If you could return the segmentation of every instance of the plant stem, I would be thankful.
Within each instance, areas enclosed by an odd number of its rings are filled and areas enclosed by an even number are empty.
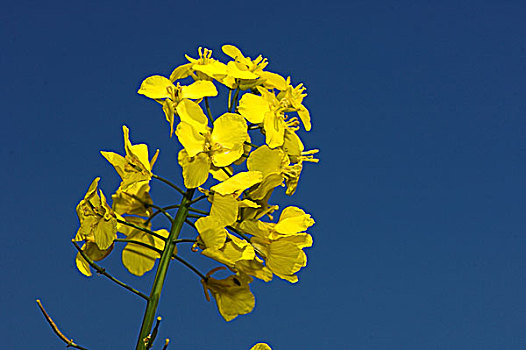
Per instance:
[[[146,347],[145,340],[148,336],[152,327],[159,301],[164,282],[175,245],[175,241],[178,237],[184,222],[188,213],[188,207],[195,190],[196,189],[188,189],[185,193],[171,227],[169,237],[168,237],[158,265],[156,274],[146,308],[142,323],[136,348],[136,350],[145,350]]]
[[[204,99],[205,100],[205,104],[208,116],[213,124],[214,120],[214,119],[211,112],[208,99],[206,96]]]

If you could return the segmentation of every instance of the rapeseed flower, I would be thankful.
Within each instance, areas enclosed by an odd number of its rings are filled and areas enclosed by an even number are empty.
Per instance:
[[[253,309],[255,305],[255,298],[250,290],[249,283],[253,282],[250,276],[240,273],[228,277],[224,279],[215,279],[209,275],[218,269],[214,269],[207,274],[207,279],[202,281],[207,300],[210,301],[209,291],[215,299],[220,313],[226,321],[231,321],[239,315],[250,313]]]
[[[203,184],[207,179],[212,165],[219,168],[229,166],[243,155],[244,147],[244,143],[247,138],[247,126],[243,117],[238,114],[232,113],[225,113],[214,121],[212,131],[206,127],[198,131],[193,125],[183,121],[177,126],[176,135],[184,148],[179,154],[178,160],[183,169],[183,176],[186,188],[195,188]]]
[[[145,79],[142,83],[138,93],[155,100],[162,105],[162,108],[166,118],[170,125],[170,138],[173,134],[174,118],[176,112],[180,119],[194,125],[206,125],[208,119],[197,103],[191,100],[199,100],[205,97],[217,96],[218,92],[214,85],[211,81],[199,80],[187,86],[175,85],[168,79],[162,76],[156,75]]]
[[[113,241],[116,237],[117,227],[117,219],[115,214],[109,206],[103,193],[98,187],[99,177],[97,177],[92,182],[85,196],[76,207],[76,211],[80,222],[80,226],[73,241],[85,241],[94,242],[100,250],[106,250],[112,245]]]
[[[101,154],[112,164],[122,180],[120,188],[123,192],[130,186],[139,182],[150,182],[152,175],[152,168],[158,156],[159,151],[158,149],[150,161],[149,159],[148,152],[148,148],[146,144],[140,144],[132,145],[129,138],[129,129],[124,124],[123,128],[125,152],[126,154],[124,157],[114,152],[101,151]]]

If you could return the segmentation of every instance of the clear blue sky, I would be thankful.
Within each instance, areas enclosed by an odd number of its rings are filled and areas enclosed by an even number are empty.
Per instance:
[[[297,286],[277,279],[269,284],[254,282],[257,304],[253,313],[225,324],[213,303],[206,303],[198,278],[180,265],[171,265],[159,312],[164,318],[159,337],[173,339],[169,349],[248,349],[257,341],[267,341],[276,350],[301,349],[526,349],[526,42],[526,6],[523,1],[443,1],[251,2],[195,1],[146,2],[31,1],[3,2],[0,12],[0,66],[2,106],[1,150],[2,224],[0,336],[4,349],[61,349],[65,347],[52,333],[34,303],[39,297],[66,334],[90,349],[133,349],[145,303],[102,277],[85,278],[76,271],[71,240],[79,225],[74,209],[94,176],[102,176],[102,189],[110,195],[120,180],[110,165],[99,155],[99,150],[122,151],[121,124],[129,125],[133,142],[145,142],[161,151],[157,171],[167,177],[181,178],[176,160],[177,144],[167,138],[166,123],[158,105],[135,93],[143,79],[152,74],[169,74],[174,67],[185,62],[184,53],[195,57],[198,45],[211,48],[219,58],[222,43],[234,43],[252,58],[261,53],[271,61],[268,68],[306,84],[309,95],[305,101],[313,117],[313,131],[302,135],[308,148],[321,148],[319,165],[307,165],[297,193],[285,203],[303,206],[318,221],[311,231],[316,244],[308,250],[309,266],[300,273]],[[139,280],[126,272],[117,253],[103,263],[113,274],[147,292],[153,274]],[[157,184],[152,196],[164,196],[165,188]]]

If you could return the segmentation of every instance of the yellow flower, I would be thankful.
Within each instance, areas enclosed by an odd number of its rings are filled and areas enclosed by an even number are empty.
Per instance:
[[[176,134],[184,149],[179,154],[178,160],[183,169],[183,176],[186,188],[195,188],[203,184],[207,180],[212,164],[217,167],[227,167],[243,155],[244,147],[244,142],[247,137],[247,126],[243,117],[238,114],[232,113],[226,113],[215,120],[213,129],[211,132],[207,129],[199,131],[194,126],[182,120],[177,127]]]
[[[245,57],[239,49],[232,45],[224,45],[222,49],[224,53],[234,60],[227,63],[227,77],[219,81],[232,89],[239,87],[241,90],[245,90],[253,88],[258,85],[262,85],[265,87],[270,89],[275,88],[279,90],[284,90],[287,85],[285,79],[278,74],[266,71],[263,70],[268,64],[268,60],[260,55],[253,60],[249,57]]]
[[[122,180],[120,187],[123,191],[135,183],[143,181],[149,182],[152,176],[152,168],[158,156],[159,151],[158,149],[150,161],[149,159],[148,152],[148,148],[146,144],[140,144],[132,145],[129,138],[129,129],[125,126],[123,126],[124,142],[126,155],[124,157],[116,153],[112,152],[101,151],[101,154],[112,164]]]
[[[210,301],[209,291],[216,300],[217,306],[220,313],[226,321],[231,321],[239,315],[246,314],[252,311],[255,305],[255,298],[250,290],[249,283],[253,281],[250,276],[240,273],[219,280],[209,276],[218,269],[214,269],[207,274],[207,279],[202,281],[204,287],[205,295],[208,301]]]
[[[112,210],[120,215],[128,214],[149,217],[152,213],[152,208],[147,205],[150,204],[154,204],[149,194],[150,188],[148,181],[139,181],[141,182],[136,182],[127,187],[126,190],[118,189],[115,194],[112,195]]]
[[[223,77],[227,74],[227,66],[223,63],[212,58],[212,51],[206,48],[199,47],[198,52],[199,58],[195,59],[187,55],[184,55],[190,63],[182,65],[174,69],[170,76],[170,79],[173,83],[177,80],[187,78],[185,77],[191,76],[196,80],[200,80],[219,79]]]
[[[82,246],[82,250],[91,260],[95,261],[99,261],[103,259],[109,255],[112,250],[114,245],[112,243],[107,249],[103,250],[99,249],[97,245],[93,242],[88,241]],[[77,269],[83,274],[88,277],[92,275],[89,263],[84,259],[80,253],[77,253],[75,261]]]
[[[268,344],[264,343],[258,343],[254,345],[250,350],[272,350],[270,346]]]
[[[175,112],[182,120],[192,124],[196,124],[206,125],[208,120],[197,103],[191,100],[199,100],[205,97],[217,96],[218,92],[214,85],[211,81],[199,80],[187,86],[175,85],[168,79],[162,76],[156,75],[145,79],[142,83],[138,93],[155,100],[162,104],[166,119],[170,125],[170,138],[173,133],[174,118]]]
[[[112,209],[107,204],[106,199],[101,190],[97,191],[100,178],[96,177],[92,182],[83,200],[77,205],[76,210],[80,223],[80,227],[74,239],[76,241],[87,241],[94,242],[100,250],[106,250],[112,245],[113,241],[116,237],[117,227],[117,221],[116,216]]]
[[[285,111],[290,112],[296,111],[303,123],[306,131],[310,131],[311,127],[311,123],[310,114],[306,107],[302,104],[304,97],[308,95],[305,92],[304,94],[305,88],[302,83],[294,87],[290,84],[290,77],[288,77],[286,81],[287,87],[277,95],[277,99],[281,102],[282,105],[288,106]]]
[[[266,265],[275,275],[292,283],[296,283],[298,279],[295,273],[299,271],[302,267],[306,266],[307,258],[302,249],[312,245],[312,238],[309,234],[302,232],[314,224],[314,220],[300,208],[291,206],[284,209],[279,219],[278,223],[268,223],[255,220],[245,220],[239,226],[241,230],[253,235],[250,241],[259,254],[265,259]]]
[[[292,283],[297,283],[298,277],[294,274],[307,265],[307,258],[302,249],[308,247],[312,246],[312,237],[308,234],[304,233],[293,236],[285,237],[274,240],[260,238],[255,236],[251,238],[251,243],[264,258],[268,269],[277,276]]]
[[[296,117],[292,118],[288,118],[284,113],[291,110],[287,99],[279,100],[273,93],[263,88],[258,87],[259,96],[251,93],[247,93],[243,95],[239,102],[238,112],[250,122],[254,124],[262,124],[266,138],[266,142],[272,149],[283,145],[286,130],[297,130],[299,123]]]

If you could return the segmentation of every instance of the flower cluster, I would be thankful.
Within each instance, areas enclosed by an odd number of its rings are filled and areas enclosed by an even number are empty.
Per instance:
[[[99,178],[95,179],[76,209],[81,225],[74,239],[85,243],[77,258],[77,266],[84,275],[91,275],[89,262],[98,261],[109,255],[115,242],[127,243],[122,252],[123,265],[133,274],[140,276],[153,269],[168,243],[180,234],[171,235],[181,219],[195,229],[195,236],[178,241],[193,242],[192,251],[217,261],[221,266],[204,275],[199,272],[207,300],[214,296],[221,315],[228,321],[252,311],[256,301],[249,287],[254,278],[268,282],[275,276],[293,283],[298,281],[297,272],[308,263],[304,249],[312,245],[312,237],[307,231],[314,223],[313,217],[297,206],[288,206],[279,212],[279,206],[271,202],[272,191],[282,187],[288,196],[296,191],[304,163],[318,161],[314,156],[317,150],[306,150],[298,134],[311,129],[310,113],[303,103],[306,95],[304,84],[292,85],[291,79],[266,70],[269,61],[261,56],[251,59],[233,45],[223,45],[222,52],[231,59],[225,63],[213,58],[211,50],[199,48],[197,59],[187,56],[188,62],[175,68],[169,77],[154,75],[143,80],[138,93],[159,103],[169,127],[170,138],[174,134],[182,147],[178,154],[185,190],[180,189],[170,181],[152,173],[159,150],[150,158],[146,144],[131,144],[128,127],[123,126],[125,155],[105,151],[101,153],[113,166],[122,180],[109,205],[102,191],[97,189]],[[190,205],[206,197],[210,206],[208,211],[186,205],[155,206],[149,192],[151,179],[158,179],[188,196],[200,191],[201,197],[191,200]],[[217,96],[221,85],[229,92],[224,112],[212,114],[210,99]],[[152,230],[152,219],[160,213],[169,219],[171,227]],[[211,276],[220,269],[231,271],[230,275],[222,279]],[[186,212],[173,218],[169,211],[185,207]],[[184,260],[175,248],[170,257]],[[268,345],[258,344],[254,348],[267,349]]]

